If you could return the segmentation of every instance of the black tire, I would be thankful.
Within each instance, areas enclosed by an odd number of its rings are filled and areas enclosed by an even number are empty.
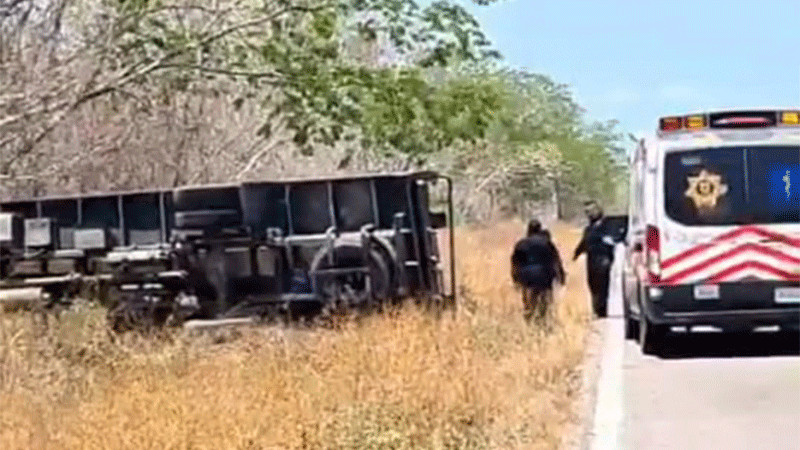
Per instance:
[[[107,313],[107,320],[112,331],[116,333],[123,333],[129,331],[136,331],[148,333],[163,328],[167,322],[172,312],[172,308],[166,305],[158,305],[154,306],[131,297],[125,297],[112,309]]]
[[[600,298],[600,296],[593,295],[592,300],[593,312],[597,318],[607,318],[607,298],[605,299]]]
[[[637,340],[639,333],[639,322],[631,317],[625,317],[625,340]]]
[[[371,285],[370,293],[365,291],[364,279],[358,276],[321,276],[317,287],[327,303],[336,299],[330,298],[328,288],[349,286],[360,300],[375,305],[379,305],[391,299],[393,295],[391,271],[392,261],[387,261],[384,255],[378,250],[373,248],[368,251],[368,259],[367,263],[370,275]],[[334,245],[332,262],[327,252],[320,252],[314,259],[312,263],[312,270],[321,270],[333,268],[355,268],[363,266],[361,246],[348,243]],[[333,305],[325,305],[329,307]]]
[[[631,317],[630,304],[630,299],[628,295],[626,295],[624,277],[622,277],[621,289],[623,300],[623,311],[625,340],[635,340],[638,338],[639,330],[639,322]]]
[[[639,341],[643,354],[648,355],[659,355],[662,349],[667,329],[665,326],[651,323],[643,314],[639,323]]]
[[[228,302],[228,277],[225,271],[225,262],[224,249],[218,248],[214,248],[206,255],[206,259],[203,263],[204,277],[195,288],[197,291],[200,309],[195,317],[205,319],[212,319],[220,317],[226,313],[231,306]]]

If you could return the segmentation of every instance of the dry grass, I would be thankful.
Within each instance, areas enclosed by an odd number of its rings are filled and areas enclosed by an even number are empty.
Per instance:
[[[556,448],[570,421],[589,317],[580,265],[568,265],[569,283],[558,297],[557,327],[546,334],[523,321],[519,297],[509,282],[509,251],[523,227],[517,222],[484,229],[461,230],[458,241],[459,279],[463,291],[461,308],[456,316],[435,320],[412,308],[347,325],[338,331],[265,328],[202,336],[178,333],[161,340],[130,338],[113,344],[102,329],[102,314],[95,310],[70,313],[45,336],[33,338],[28,320],[18,315],[0,318],[0,448],[8,448]],[[554,230],[562,254],[567,255],[578,237],[576,231],[563,226]]]

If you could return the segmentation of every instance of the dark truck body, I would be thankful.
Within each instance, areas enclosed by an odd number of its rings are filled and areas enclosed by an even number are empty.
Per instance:
[[[2,254],[0,294],[14,297],[23,289],[38,288],[45,302],[67,299],[90,287],[112,308],[112,319],[118,327],[163,324],[168,317],[197,318],[222,318],[372,305],[413,297],[444,305],[454,305],[454,268],[452,237],[452,205],[450,180],[430,171],[327,178],[239,183],[129,192],[62,196],[0,202],[0,250]],[[442,178],[447,184],[447,214],[429,212],[429,186]],[[437,229],[450,225],[449,292],[445,290]]]

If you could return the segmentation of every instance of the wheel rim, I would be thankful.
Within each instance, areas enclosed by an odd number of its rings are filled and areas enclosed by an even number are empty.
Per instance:
[[[372,306],[379,304],[388,298],[390,293],[390,279],[389,270],[380,253],[371,249],[368,254],[367,268],[368,273],[355,270],[364,267],[360,256],[340,258],[333,264],[329,264],[326,259],[322,259],[317,268],[322,270],[330,268],[353,269],[353,272],[328,276],[321,276],[321,282],[318,291],[322,296],[326,309],[334,310],[342,308]],[[347,251],[354,252],[360,255],[361,250],[350,246]]]

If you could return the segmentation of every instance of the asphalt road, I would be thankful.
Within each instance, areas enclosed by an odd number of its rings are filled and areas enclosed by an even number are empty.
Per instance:
[[[597,324],[604,330],[596,402],[590,442],[590,448],[653,449],[800,449],[800,336],[776,333],[728,336],[715,333],[675,334],[668,339],[668,349],[662,357],[644,356],[636,342],[624,340],[619,292],[612,292],[608,318]]]

